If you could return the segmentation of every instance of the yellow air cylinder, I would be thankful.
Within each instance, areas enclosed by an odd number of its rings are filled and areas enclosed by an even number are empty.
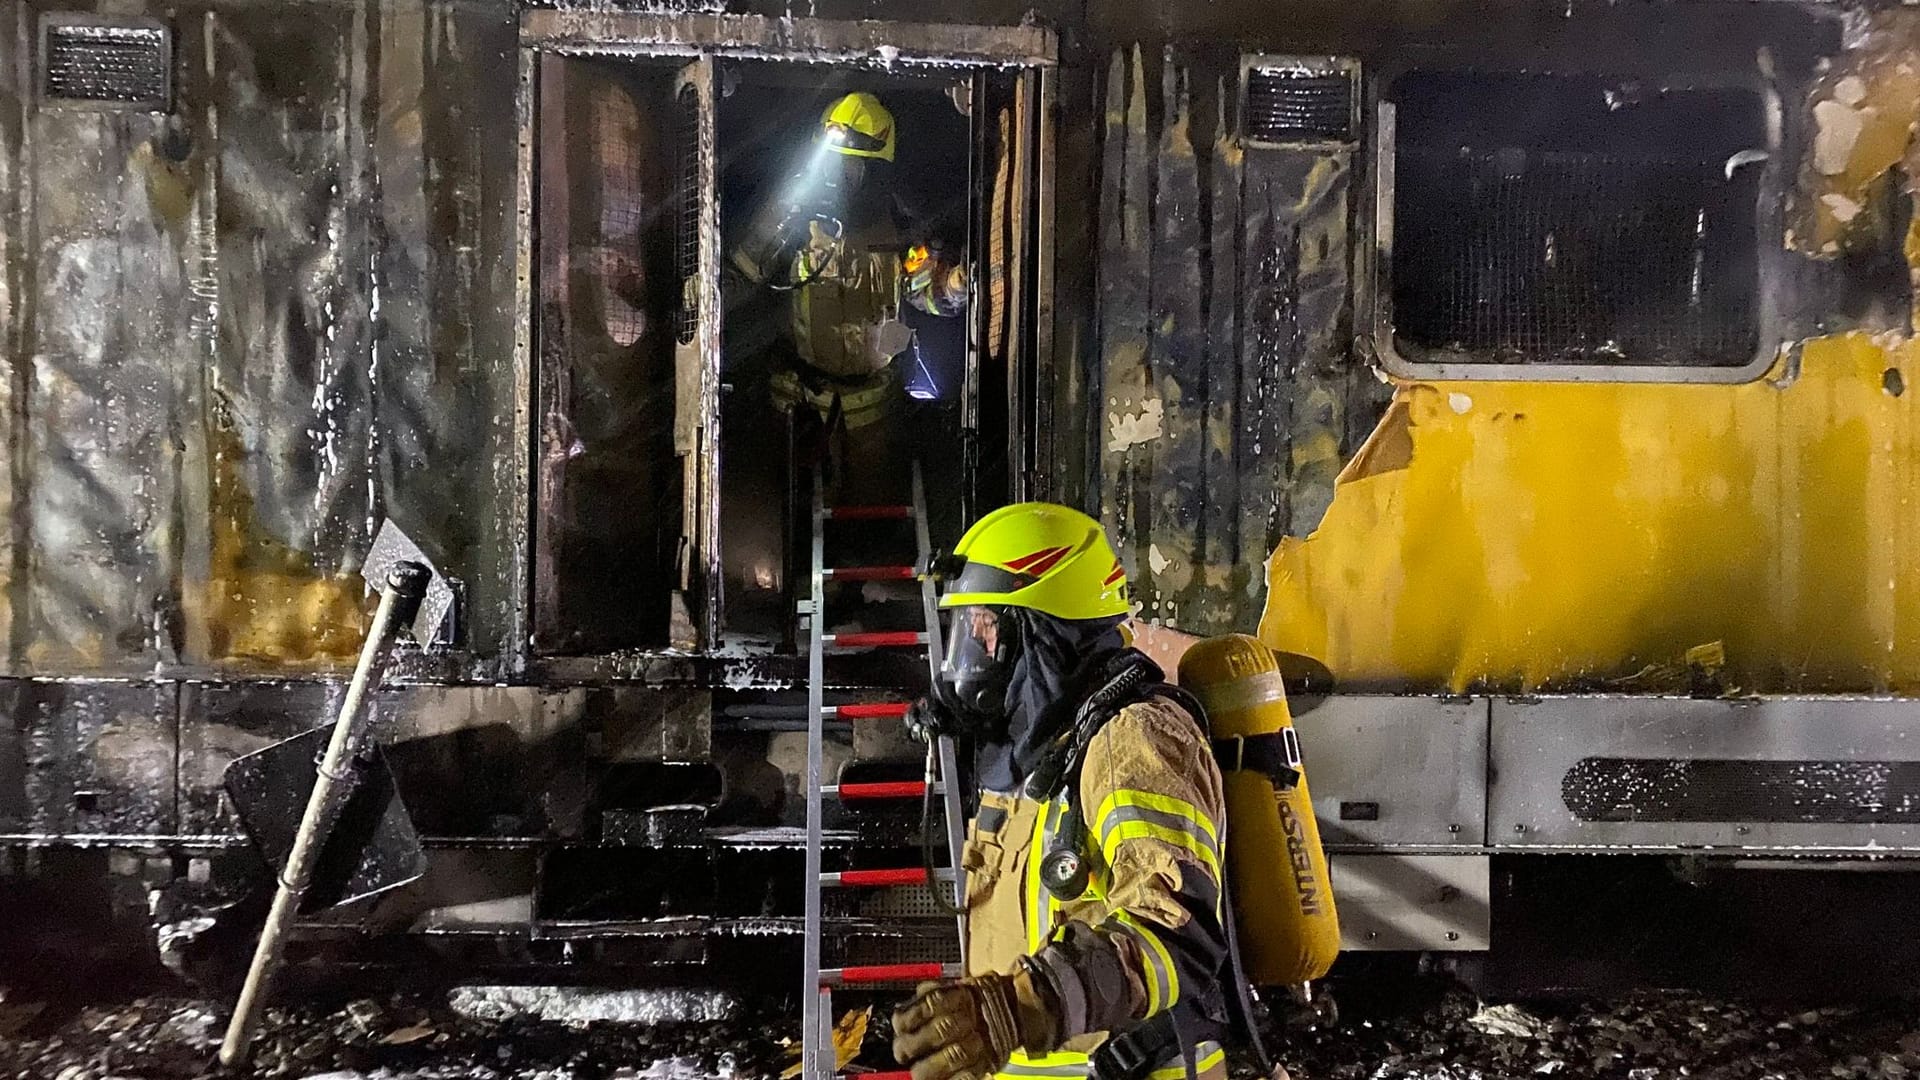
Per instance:
[[[1334,962],[1341,942],[1328,869],[1303,769],[1298,785],[1282,791],[1262,772],[1229,769],[1223,764],[1228,823],[1226,841],[1228,872],[1248,979],[1262,985],[1298,984],[1323,977]],[[1195,695],[1207,711],[1214,740],[1281,734],[1293,729],[1282,677],[1273,651],[1253,637],[1237,634],[1206,639],[1188,649],[1178,665],[1179,685]]]

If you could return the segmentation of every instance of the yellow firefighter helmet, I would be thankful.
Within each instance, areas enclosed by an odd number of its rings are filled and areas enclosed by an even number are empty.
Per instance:
[[[828,106],[820,119],[827,146],[835,152],[849,157],[878,159],[890,162],[895,161],[896,135],[893,116],[874,94],[857,91],[841,97]]]
[[[1066,620],[1084,620],[1130,614],[1127,578],[1099,522],[1077,510],[1055,504],[1030,502],[1005,506],[981,518],[962,537],[952,554],[965,561],[940,601],[943,609],[983,604],[1026,607]]]

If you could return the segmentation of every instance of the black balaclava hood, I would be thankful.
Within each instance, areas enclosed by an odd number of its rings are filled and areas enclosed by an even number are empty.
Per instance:
[[[1008,611],[1021,622],[1022,649],[1011,674],[1006,695],[1007,729],[1001,738],[981,741],[976,756],[978,782],[983,790],[1010,792],[1027,776],[1045,748],[1073,718],[1090,688],[1085,683],[1116,653],[1128,647],[1119,628],[1126,616],[1086,620],[1067,620],[1017,606]]]

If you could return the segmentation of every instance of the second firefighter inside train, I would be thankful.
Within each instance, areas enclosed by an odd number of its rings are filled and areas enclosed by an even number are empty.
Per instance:
[[[1126,576],[1098,522],[1067,507],[1031,502],[1002,508],[981,519],[958,542],[942,606],[952,614],[947,655],[935,694],[912,709],[908,722],[922,737],[945,733],[972,741],[981,800],[963,852],[969,943],[964,979],[929,985],[895,1014],[895,1054],[917,1080],[1089,1076],[1099,1055],[1101,1077],[1223,1078],[1229,943],[1223,899],[1224,783],[1197,705],[1129,644],[1122,627],[1129,614]]]
[[[825,109],[803,164],[756,212],[741,242],[729,253],[730,266],[748,285],[784,295],[784,322],[767,349],[771,404],[799,424],[801,454],[816,461],[829,453],[847,464],[848,497],[860,498],[866,475],[896,459],[891,445],[901,389],[893,364],[913,347],[913,331],[901,317],[904,305],[938,316],[957,315],[967,303],[968,281],[963,265],[930,236],[930,223],[908,206],[892,177],[900,134],[892,114],[875,94],[857,91],[838,98]]]

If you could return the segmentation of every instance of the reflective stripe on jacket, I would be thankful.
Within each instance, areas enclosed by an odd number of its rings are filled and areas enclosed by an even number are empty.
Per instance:
[[[1092,882],[1083,896],[1062,902],[1044,888],[1039,870],[1068,817],[1066,795],[1043,804],[1014,793],[984,793],[964,851],[969,907],[969,973],[1012,971],[1022,956],[1038,952],[1067,922],[1078,921],[1103,931],[1117,944],[1134,985],[1134,1017],[1140,1021],[1192,997],[1208,1015],[1219,1015],[1226,953],[1220,885],[1225,835],[1224,787],[1207,741],[1194,719],[1172,702],[1157,697],[1125,707],[1092,738],[1081,768],[1079,794],[1083,825],[1079,848],[1092,865]],[[1100,1033],[1072,1040],[1057,1054],[1033,1057],[1018,1053],[1002,1075],[1009,1077],[1076,1077],[1088,1074],[1088,1055],[1106,1036]],[[1209,1038],[1194,1047],[1201,1074],[1224,1073],[1224,1058]],[[1153,1075],[1159,1080],[1181,1080],[1186,1068],[1177,1055]],[[1197,1038],[1218,1034],[1218,1029],[1194,1033]]]
[[[813,408],[823,420],[830,419],[835,398],[839,399],[843,424],[848,431],[858,430],[883,419],[894,392],[895,380],[890,369],[883,370],[865,379],[841,387],[809,388],[798,372],[781,367],[770,376],[769,394],[775,408],[782,413],[790,412],[803,401]]]

